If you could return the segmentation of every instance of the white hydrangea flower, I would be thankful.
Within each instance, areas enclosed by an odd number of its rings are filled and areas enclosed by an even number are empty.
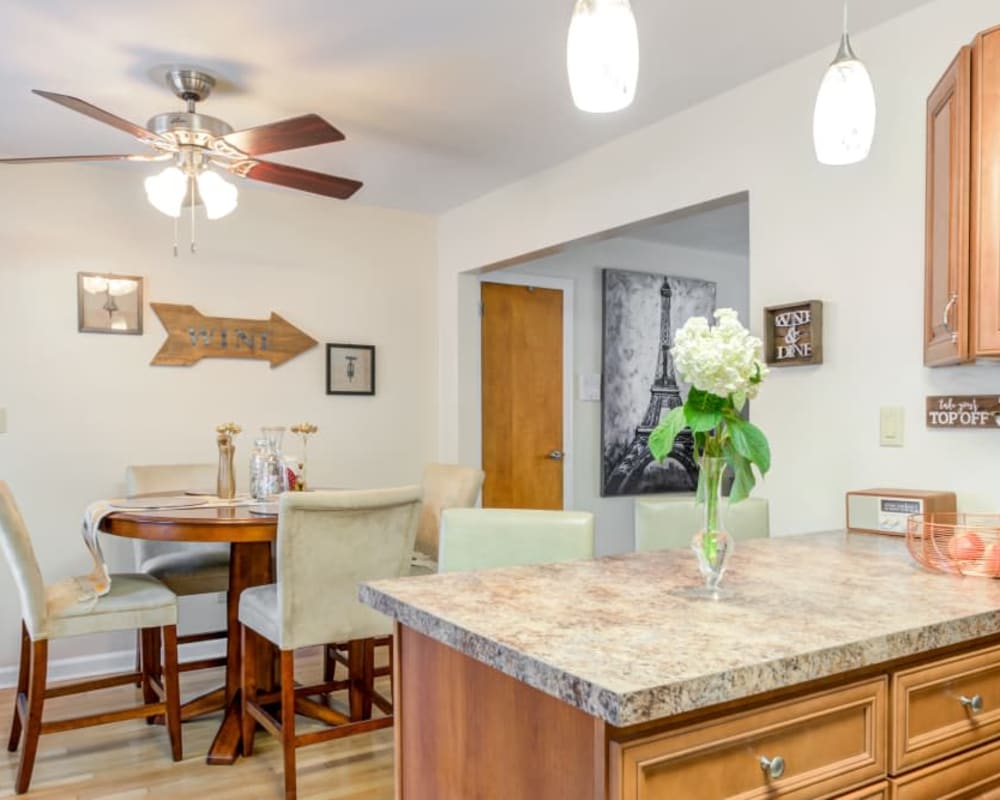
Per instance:
[[[730,308],[715,310],[715,325],[711,327],[705,317],[691,317],[677,332],[672,350],[673,359],[680,377],[700,390],[724,397],[740,392],[751,398],[756,396],[760,382],[769,372],[762,359],[762,343],[740,324],[736,311]]]

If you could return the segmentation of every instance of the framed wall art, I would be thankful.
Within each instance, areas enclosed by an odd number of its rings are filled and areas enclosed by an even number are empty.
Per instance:
[[[375,395],[375,345],[336,344],[328,343],[326,365],[326,394],[331,395]]]
[[[698,478],[693,438],[687,430],[677,437],[673,451],[660,464],[654,461],[648,447],[648,436],[664,414],[683,404],[689,388],[676,374],[671,353],[675,332],[692,316],[712,317],[716,301],[716,284],[710,281],[652,273],[607,269],[603,270],[602,466],[601,495],[614,496],[694,491]]]
[[[78,327],[79,332],[141,335],[143,331],[143,277],[101,273],[78,272],[77,277]]]

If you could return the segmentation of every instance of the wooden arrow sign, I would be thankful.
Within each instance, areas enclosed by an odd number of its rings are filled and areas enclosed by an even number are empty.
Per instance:
[[[151,303],[151,307],[167,331],[168,337],[150,363],[154,365],[189,366],[205,358],[244,358],[268,360],[272,368],[285,362],[316,345],[317,341],[304,333],[273,311],[269,319],[259,320],[204,316],[191,305]]]

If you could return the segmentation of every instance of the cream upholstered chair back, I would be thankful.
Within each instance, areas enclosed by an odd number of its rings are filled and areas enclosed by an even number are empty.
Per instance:
[[[217,476],[217,464],[170,464],[168,465],[131,465],[126,468],[126,487],[129,496],[152,493],[173,491],[181,493],[187,490],[209,491],[215,487]],[[174,543],[135,539],[133,543],[137,569],[149,559],[162,554],[192,547],[207,550],[228,550],[229,544]]]
[[[44,631],[46,623],[46,593],[43,577],[32,544],[29,532],[7,484],[0,480],[0,542],[20,598],[22,617],[33,639]]]
[[[415,545],[415,549],[433,560],[437,560],[439,547],[440,516],[442,511],[449,508],[466,508],[474,506],[478,498],[484,479],[484,471],[472,466],[452,464],[428,464],[425,468],[423,476],[423,501]]]
[[[372,637],[392,632],[389,618],[361,604],[357,596],[360,582],[397,577],[408,573],[420,510],[421,490],[416,486],[398,488],[356,491],[288,492],[280,497],[277,539],[277,599],[282,649],[294,649],[332,642]]]
[[[438,563],[440,572],[464,571],[505,566],[539,564],[590,558],[594,557],[594,516],[588,512],[512,509],[447,509],[442,512],[440,549]]]
[[[692,538],[701,526],[701,512],[692,497],[645,497],[636,499],[634,509],[636,551],[658,550],[688,547]],[[727,499],[723,499],[725,528],[737,540],[769,537],[769,508],[767,499],[749,498],[738,503],[730,505]]]

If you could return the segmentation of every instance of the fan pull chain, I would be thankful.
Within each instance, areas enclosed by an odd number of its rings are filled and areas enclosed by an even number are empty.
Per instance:
[[[179,216],[173,218],[173,255],[176,259],[178,256],[178,245],[179,223]]]

